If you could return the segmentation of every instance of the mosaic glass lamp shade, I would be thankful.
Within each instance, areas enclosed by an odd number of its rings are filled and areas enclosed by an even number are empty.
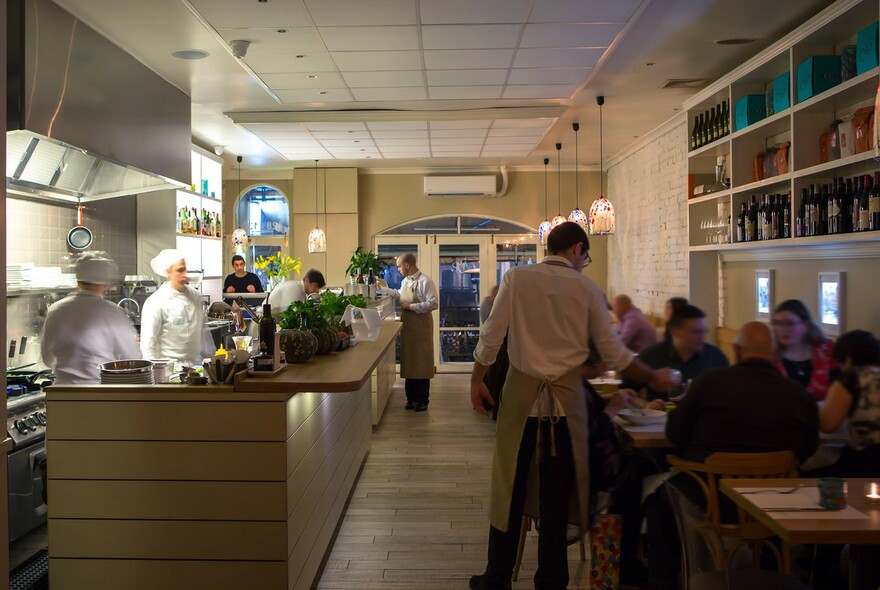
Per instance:
[[[588,220],[587,216],[583,211],[578,208],[574,208],[570,213],[568,219],[569,222],[577,223],[580,226],[586,230],[588,225]]]
[[[615,213],[611,202],[604,197],[600,197],[593,202],[590,209],[589,220],[589,231],[590,235],[613,235],[615,228]]]
[[[309,234],[308,239],[308,253],[326,253],[326,234],[322,229],[316,226]]]
[[[538,229],[539,241],[541,245],[546,245],[546,241],[549,234],[552,228],[550,221],[545,220],[540,224]]]

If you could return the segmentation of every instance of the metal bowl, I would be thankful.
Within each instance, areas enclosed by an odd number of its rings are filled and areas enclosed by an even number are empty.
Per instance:
[[[103,373],[117,374],[136,373],[145,373],[153,371],[153,362],[148,360],[133,359],[131,360],[121,360],[105,363],[98,365],[99,371]]]

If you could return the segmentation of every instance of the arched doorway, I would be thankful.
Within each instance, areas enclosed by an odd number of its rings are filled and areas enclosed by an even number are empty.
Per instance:
[[[290,208],[287,198],[278,188],[268,185],[257,185],[248,189],[240,196],[235,209],[237,226],[246,230],[249,237],[249,243],[245,257],[248,270],[256,273],[263,284],[267,284],[267,279],[261,269],[255,269],[253,263],[260,256],[271,256],[287,248],[288,241]]]
[[[390,287],[399,289],[401,278],[394,264],[394,258],[406,252],[413,252],[418,257],[419,267],[435,281],[439,295],[439,308],[434,314],[435,334],[434,338],[435,362],[438,372],[456,372],[469,371],[480,330],[479,304],[487,297],[506,271],[515,266],[539,262],[544,254],[535,229],[512,221],[486,216],[468,214],[421,218],[393,227],[374,237],[374,249],[387,264],[385,278]]]

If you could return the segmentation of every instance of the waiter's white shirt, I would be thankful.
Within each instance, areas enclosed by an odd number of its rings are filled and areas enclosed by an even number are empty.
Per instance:
[[[209,352],[200,295],[192,288],[187,285],[182,293],[171,288],[170,283],[166,282],[152,295],[145,301],[141,316],[141,350],[145,359],[163,359],[168,358],[186,364],[196,364],[200,363],[204,353]]]
[[[439,307],[437,289],[435,283],[426,275],[419,271],[402,280],[401,290],[410,283],[414,283],[414,294],[418,302],[410,304],[410,311],[419,314],[429,313]],[[395,299],[400,299],[400,290],[387,288],[382,291]]]
[[[49,308],[41,336],[41,354],[43,362],[55,371],[57,384],[99,383],[98,365],[115,360],[142,358],[138,347],[135,330],[124,311],[112,303],[89,291],[78,291],[69,295]]]
[[[542,263],[515,267],[504,275],[490,314],[483,326],[474,356],[479,363],[487,365],[494,363],[504,338],[508,334],[508,353],[511,364],[521,371],[536,378],[554,380],[580,367],[589,356],[588,340],[593,340],[603,359],[612,369],[620,371],[628,367],[635,355],[627,349],[612,326],[603,293],[591,279],[573,269],[567,259],[556,256],[548,256],[543,260],[562,262],[565,267]]]
[[[306,297],[305,289],[302,280],[287,280],[282,283],[274,287],[270,293],[267,301],[272,307],[273,314],[286,310],[293,301],[305,301]]]

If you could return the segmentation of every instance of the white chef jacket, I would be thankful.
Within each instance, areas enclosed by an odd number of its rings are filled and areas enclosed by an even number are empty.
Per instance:
[[[141,359],[141,353],[137,344],[136,332],[124,311],[112,303],[104,300],[95,293],[83,290],[74,292],[50,307],[41,333],[41,355],[44,363],[55,371],[57,384],[100,383],[98,364],[125,359]]]
[[[293,301],[305,301],[306,297],[305,289],[302,280],[287,280],[282,283],[274,287],[270,293],[267,301],[272,307],[273,315],[286,310]]]
[[[480,337],[474,356],[479,363],[487,366],[493,364],[504,338],[508,334],[508,353],[511,364],[521,371],[536,378],[554,380],[581,366],[589,355],[588,340],[592,338],[605,363],[614,370],[621,371],[630,365],[635,354],[628,350],[612,326],[603,293],[591,279],[573,269],[566,258],[555,256],[544,257],[544,262],[555,261],[565,263],[565,267],[542,263],[515,267],[504,275],[490,315],[482,327]]]
[[[171,359],[180,363],[191,365],[200,363],[204,355],[212,353],[205,326],[205,322],[200,296],[193,288],[186,286],[183,292],[175,291],[167,281],[152,295],[144,303],[141,315],[141,350],[145,359]]]
[[[439,307],[437,289],[435,283],[426,275],[419,271],[412,275],[403,279],[402,283],[402,287],[408,282],[414,282],[414,292],[419,303],[411,303],[409,310],[418,314],[429,313]],[[400,290],[387,288],[382,291],[395,299],[400,300]]]

